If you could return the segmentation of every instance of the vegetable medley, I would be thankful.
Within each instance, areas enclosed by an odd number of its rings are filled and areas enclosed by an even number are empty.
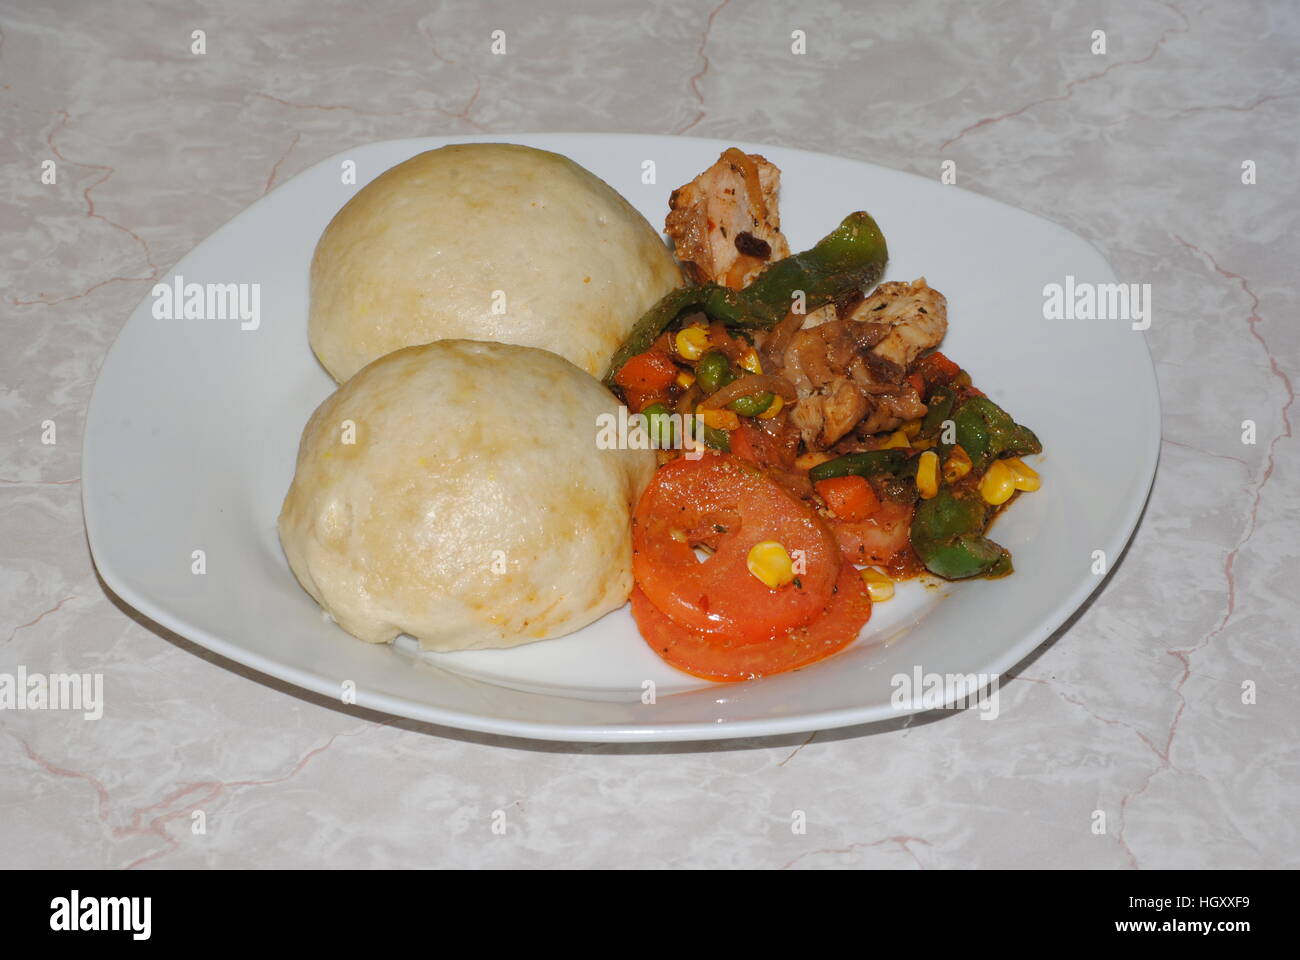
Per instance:
[[[605,381],[645,421],[661,463],[635,511],[632,612],[645,639],[665,660],[688,673],[715,680],[744,680],[808,665],[851,644],[870,617],[872,603],[890,599],[896,581],[925,574],[952,580],[1012,573],[1011,554],[986,536],[990,523],[1019,493],[1038,489],[1039,476],[1022,458],[1042,451],[1037,437],[975,387],[968,373],[937,349],[947,330],[947,300],[924,281],[879,283],[888,255],[884,237],[868,213],[855,211],[813,248],[788,256],[776,204],[780,172],[765,159],[732,148],[696,180],[672,193],[667,228],[692,285],[673,291],[647,312],[612,359]]]

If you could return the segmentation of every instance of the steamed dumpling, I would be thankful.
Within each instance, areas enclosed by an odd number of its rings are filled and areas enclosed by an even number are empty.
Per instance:
[[[335,216],[318,242],[311,269],[310,342],[319,360],[340,383],[370,362],[397,348],[448,338],[500,341],[549,349],[597,377],[640,315],[682,281],[679,269],[656,230],[615,190],[578,164],[558,154],[513,144],[458,144],[422,153],[388,170],[359,191]]]
[[[656,465],[652,451],[597,448],[598,416],[618,413],[618,401],[588,374],[549,351],[497,343],[445,340],[392,352],[366,367],[319,406],[304,430],[293,481],[279,517],[280,541],[297,580],[345,630],[364,640],[383,643],[404,632],[436,651],[512,646],[572,632],[625,603],[632,587],[630,514]]]

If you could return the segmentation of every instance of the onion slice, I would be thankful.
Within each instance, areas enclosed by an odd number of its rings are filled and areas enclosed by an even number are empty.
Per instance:
[[[764,393],[778,394],[788,401],[793,401],[798,397],[794,387],[786,378],[767,374],[748,374],[721,388],[703,401],[702,406],[709,409],[720,408],[737,399]]]
[[[801,328],[806,318],[806,314],[796,313],[792,311],[775,327],[769,332],[763,344],[761,352],[762,362],[766,365],[776,368],[783,366],[785,353],[794,336]]]

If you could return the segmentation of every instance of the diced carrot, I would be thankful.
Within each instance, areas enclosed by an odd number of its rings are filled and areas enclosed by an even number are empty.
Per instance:
[[[815,490],[835,515],[841,519],[852,522],[861,522],[875,513],[880,508],[880,502],[869,482],[861,476],[852,475],[819,481],[815,485]]]
[[[627,405],[631,413],[640,413],[656,402],[665,402],[669,399],[667,391],[646,391],[627,386],[624,390]]]
[[[919,395],[924,395],[926,388],[925,380],[920,372],[915,372],[907,378]]]
[[[917,372],[921,373],[927,384],[945,384],[961,372],[961,368],[941,352],[936,351],[919,361],[917,365]]]
[[[634,356],[628,360],[615,376],[615,382],[626,390],[634,390],[646,393],[653,393],[667,389],[674,381],[679,370],[666,353],[653,349]]]

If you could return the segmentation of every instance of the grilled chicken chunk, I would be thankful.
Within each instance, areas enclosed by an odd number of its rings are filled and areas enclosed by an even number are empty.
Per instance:
[[[923,277],[911,283],[895,282],[883,283],[851,312],[850,318],[857,321],[884,324],[889,328],[888,336],[871,349],[876,358],[898,368],[900,378],[920,353],[937,345],[943,340],[947,329],[946,298],[928,285]]]
[[[906,380],[907,370],[921,352],[939,344],[946,330],[946,299],[927,285],[923,278],[911,283],[884,283],[871,296],[833,320],[820,315],[815,326],[805,326],[794,335],[782,356],[782,373],[795,387],[799,397],[790,415],[809,451],[824,450],[854,431],[859,437],[896,428],[905,422],[925,415],[926,408],[914,386]]]
[[[718,283],[737,290],[748,284],[768,262],[789,256],[789,245],[781,232],[777,202],[781,171],[760,155],[748,155],[733,147],[724,152],[716,163],[692,181],[672,192],[665,230],[674,242],[676,255],[698,283]]]

